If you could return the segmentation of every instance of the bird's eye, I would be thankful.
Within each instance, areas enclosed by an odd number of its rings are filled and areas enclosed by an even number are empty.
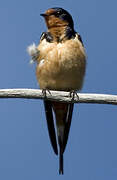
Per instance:
[[[55,13],[59,14],[57,15],[60,15],[62,13],[59,11]]]
[[[58,10],[55,14],[56,17],[59,17],[61,14],[60,10],[59,12]]]

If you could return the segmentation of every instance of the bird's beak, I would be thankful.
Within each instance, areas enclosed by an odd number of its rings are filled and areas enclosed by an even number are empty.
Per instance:
[[[45,17],[49,16],[48,15],[43,13],[41,14],[40,15],[40,16]]]

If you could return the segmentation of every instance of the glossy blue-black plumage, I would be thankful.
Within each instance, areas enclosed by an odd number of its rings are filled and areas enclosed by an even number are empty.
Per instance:
[[[55,10],[54,13],[54,15],[58,17],[63,20],[68,22],[70,27],[73,28],[74,28],[74,25],[72,17],[67,11],[62,8],[57,7],[53,7],[55,8],[51,8]]]

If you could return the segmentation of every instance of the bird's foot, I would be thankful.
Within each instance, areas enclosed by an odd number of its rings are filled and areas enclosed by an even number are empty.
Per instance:
[[[79,97],[76,91],[75,90],[71,90],[69,94],[69,95],[72,101],[73,100],[75,99],[75,95],[79,101]]]
[[[42,89],[42,93],[45,99],[46,97],[47,99],[47,91],[51,96],[50,90],[48,89]]]

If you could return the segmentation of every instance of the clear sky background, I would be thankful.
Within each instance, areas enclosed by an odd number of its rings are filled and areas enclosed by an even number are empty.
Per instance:
[[[39,100],[9,99],[0,99],[0,180],[26,180],[65,179],[69,180],[73,179],[86,180],[117,180],[117,107],[112,105],[78,104],[75,105],[72,124],[68,144],[64,155],[65,159],[64,167],[65,173],[63,177],[58,174],[58,157],[55,156],[51,147],[47,130],[43,105],[43,101]],[[9,0],[1,0],[0,3],[0,88],[34,88],[38,89],[38,86],[35,75],[35,65],[29,65],[30,58],[26,51],[27,46],[34,42],[38,44],[42,32],[46,30],[46,27],[43,19],[39,14],[51,7],[62,7],[69,11],[73,17],[75,25],[75,30],[81,34],[87,53],[87,68],[84,86],[82,92],[87,93],[94,93],[117,94],[117,0],[111,0],[61,0],[57,1],[53,0]]]

